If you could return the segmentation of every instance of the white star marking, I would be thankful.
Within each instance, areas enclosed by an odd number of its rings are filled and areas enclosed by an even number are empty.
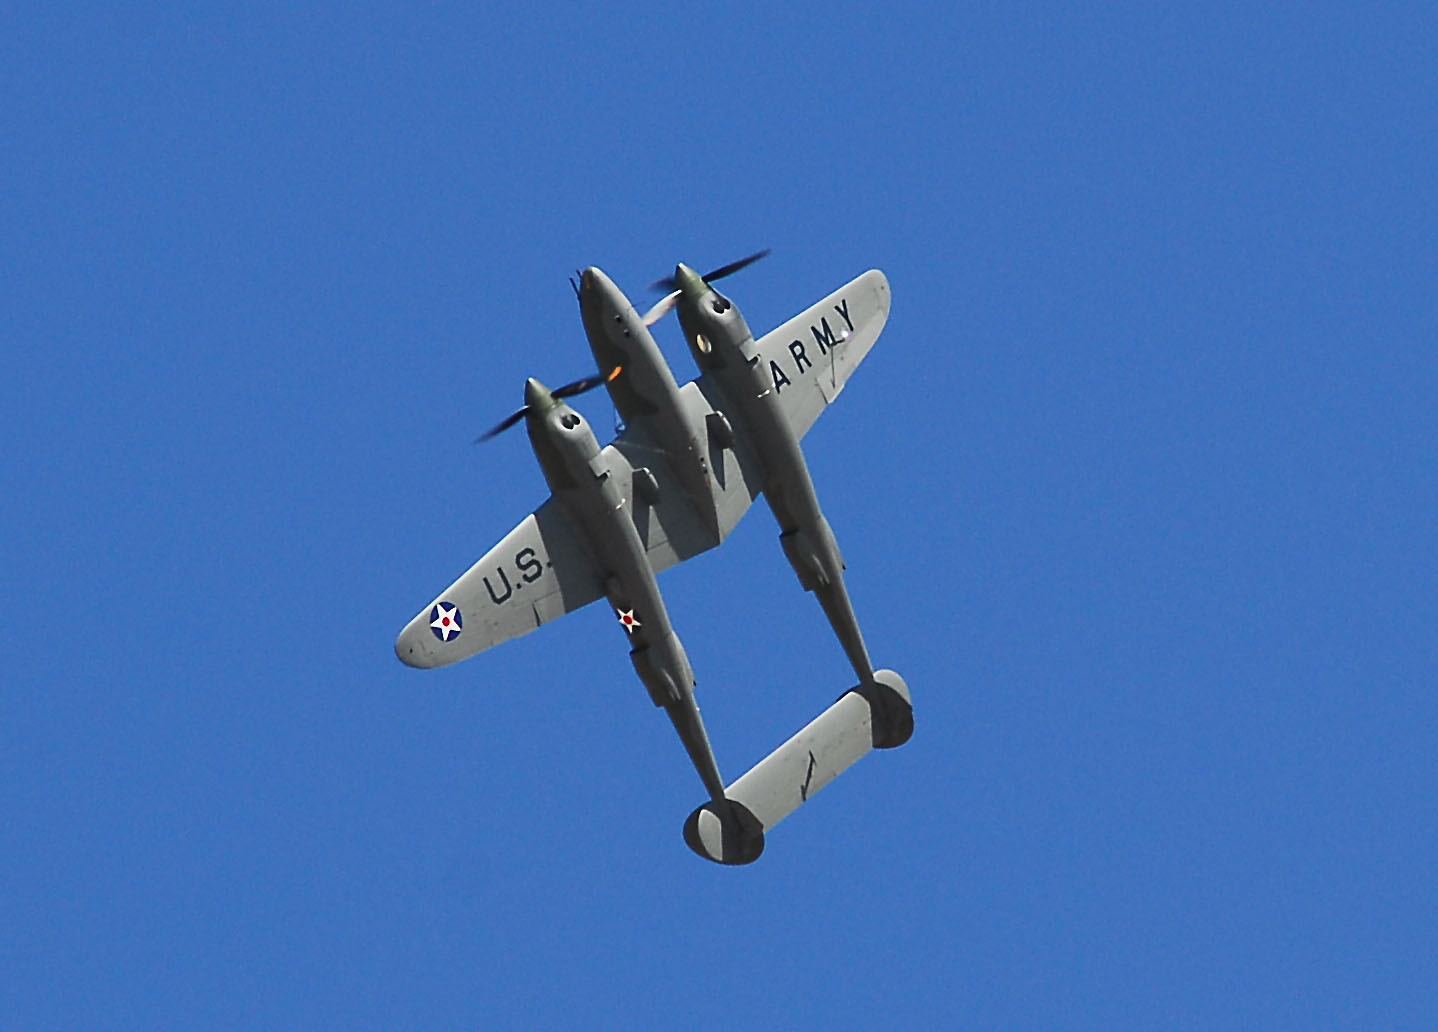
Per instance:
[[[458,607],[439,602],[434,608],[433,613],[434,617],[430,625],[442,641],[446,642],[460,633],[460,624],[454,619]]]
[[[642,623],[635,615],[633,610],[626,611],[615,609],[619,620],[629,634],[633,634],[636,628],[641,627]]]

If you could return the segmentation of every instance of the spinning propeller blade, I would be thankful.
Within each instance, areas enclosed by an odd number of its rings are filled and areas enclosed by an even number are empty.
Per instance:
[[[580,395],[604,383],[608,378],[602,375],[596,374],[562,386],[552,392],[555,398],[565,398]]]
[[[769,255],[772,249],[767,248],[723,266],[706,274],[702,278],[708,283],[728,276]],[[673,275],[657,281],[650,286],[652,290],[675,291],[679,287]]]
[[[769,255],[772,249],[767,248],[726,265],[707,274],[703,278],[708,282],[724,278]]]
[[[651,326],[660,320],[672,310],[680,297],[681,291],[674,290],[659,301],[644,315],[642,320],[645,326]]]
[[[622,372],[622,367],[616,367],[608,375],[594,374],[561,386],[552,392],[552,396],[557,399],[577,396],[616,378]],[[475,444],[491,439],[516,424],[528,413],[530,406],[526,405],[513,413],[491,429],[474,440]]]
[[[528,406],[526,405],[515,412],[488,431],[476,438],[473,443],[477,444],[490,439],[512,426],[525,416],[528,411]]]

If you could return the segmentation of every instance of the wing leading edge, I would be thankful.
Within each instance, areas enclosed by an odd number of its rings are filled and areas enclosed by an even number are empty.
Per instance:
[[[448,665],[525,634],[558,617],[593,602],[603,594],[604,573],[557,500],[551,497],[500,541],[405,627],[396,644],[396,654],[408,665],[427,668]],[[719,538],[701,521],[677,489],[663,451],[647,440],[642,426],[636,426],[601,452],[633,520],[655,574],[719,544],[738,522],[759,492],[761,482],[747,448],[726,450],[712,444],[709,457],[714,501],[719,513]],[[696,384],[688,384],[680,393],[702,422],[715,409]]]
[[[550,497],[405,626],[395,645],[397,656],[408,665],[427,668],[448,665],[520,636],[602,596],[604,575],[555,497]],[[719,544],[738,523],[762,488],[762,472],[742,434],[725,444],[711,434],[708,443],[713,500],[719,517],[717,529],[707,528],[673,485],[663,450],[649,440],[641,421],[603,451],[657,573]],[[889,284],[881,270],[870,270],[757,340],[756,347],[768,367],[783,410],[798,436],[805,435],[828,404],[835,400],[884,327],[890,308]],[[723,394],[707,374],[681,388],[681,399],[693,418],[702,423],[723,412]]]
[[[395,645],[397,656],[408,665],[427,668],[450,664],[530,631],[551,620],[593,601],[601,595],[601,578],[555,498],[550,498],[502,539],[405,627]]]
[[[762,361],[766,362],[785,414],[800,439],[807,433],[824,409],[838,397],[851,374],[872,348],[888,318],[891,303],[889,283],[881,270],[869,270],[755,342]]]

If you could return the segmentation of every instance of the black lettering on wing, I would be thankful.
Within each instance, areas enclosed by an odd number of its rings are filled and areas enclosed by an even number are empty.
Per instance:
[[[833,306],[835,311],[844,319],[850,333],[854,331],[854,325],[849,315],[848,311],[847,300],[841,298],[840,304]]]
[[[537,580],[543,575],[544,567],[538,560],[534,549],[527,547],[518,552],[515,557],[515,565],[526,583],[532,583]]]
[[[776,393],[782,391],[782,386],[791,385],[791,381],[775,361],[770,360],[771,371],[771,375]]]
[[[830,349],[837,347],[839,342],[829,325],[826,318],[821,318],[819,327],[811,327],[811,332],[820,349],[821,353],[827,355]]]
[[[794,359],[796,367],[796,374],[802,374],[806,366],[812,366],[812,362],[806,357],[804,343],[800,340],[793,340],[788,346],[789,351]]]
[[[513,593],[513,589],[505,571],[502,567],[497,570],[498,577],[503,585],[504,589],[503,595],[497,595],[487,575],[483,577],[484,584],[492,601],[495,605],[501,605],[510,598]]]

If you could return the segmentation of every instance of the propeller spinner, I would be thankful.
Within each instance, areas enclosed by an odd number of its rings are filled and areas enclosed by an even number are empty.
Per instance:
[[[475,444],[491,439],[516,424],[532,410],[548,408],[556,400],[577,396],[615,379],[622,371],[622,367],[616,366],[609,374],[594,374],[564,385],[551,392],[536,380],[532,378],[527,381],[525,394],[526,404],[486,432],[475,439]]]
[[[668,314],[674,307],[682,293],[677,276],[672,275],[656,281],[651,286],[651,290],[661,290],[669,292],[643,316],[643,321],[646,326],[651,326]],[[706,284],[733,274],[769,255],[772,249],[767,248],[718,268],[704,275],[702,279]]]

